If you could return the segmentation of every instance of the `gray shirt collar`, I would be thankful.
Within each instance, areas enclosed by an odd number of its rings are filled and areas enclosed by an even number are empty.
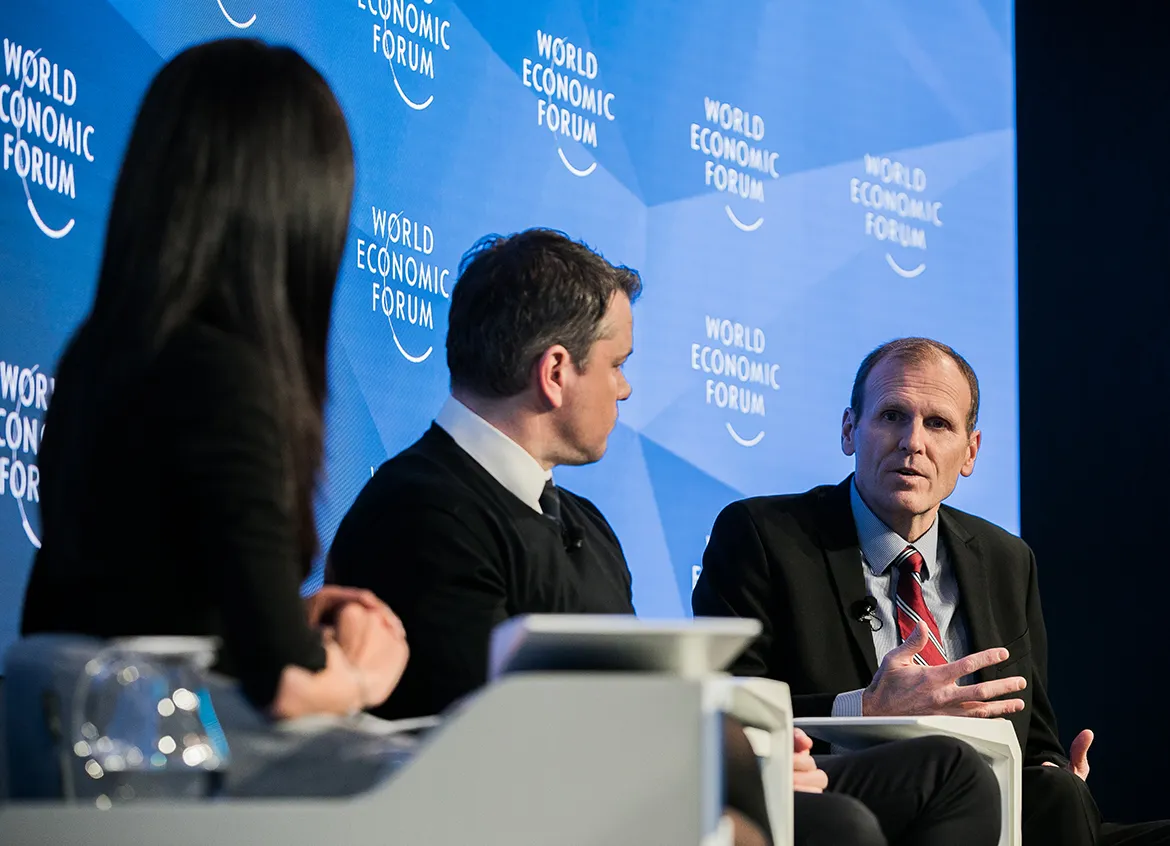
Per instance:
[[[921,575],[927,580],[936,571],[937,561],[939,522],[937,517],[925,534],[912,544],[900,536],[875,515],[861,497],[854,480],[850,485],[852,513],[861,549],[866,563],[874,575],[882,575],[907,545],[912,545],[923,557],[925,564]]]

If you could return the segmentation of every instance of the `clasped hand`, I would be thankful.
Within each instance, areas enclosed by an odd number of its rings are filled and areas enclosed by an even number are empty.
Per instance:
[[[335,641],[361,679],[364,707],[380,705],[395,688],[407,664],[409,653],[405,630],[401,621],[376,595],[367,590],[327,585],[306,600],[306,612],[310,625],[321,628],[327,641]]]

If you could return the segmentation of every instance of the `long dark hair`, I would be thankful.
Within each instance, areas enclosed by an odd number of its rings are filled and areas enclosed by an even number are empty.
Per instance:
[[[348,226],[354,180],[352,144],[341,109],[322,76],[294,50],[234,38],[191,47],[172,59],[155,77],[140,107],[115,188],[96,294],[90,314],[70,342],[58,368],[58,387],[46,427],[55,476],[44,479],[42,509],[46,529],[68,537],[82,507],[68,492],[88,490],[101,425],[120,409],[126,391],[137,388],[170,338],[194,321],[209,324],[253,346],[270,372],[284,456],[286,505],[299,517],[305,568],[318,547],[312,499],[323,452],[323,408],[326,392],[326,347],[333,295]]]

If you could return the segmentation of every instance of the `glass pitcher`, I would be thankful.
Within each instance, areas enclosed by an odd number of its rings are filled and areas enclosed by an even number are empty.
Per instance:
[[[218,793],[228,761],[228,748],[211,703],[205,678],[215,656],[216,642],[213,638],[179,637],[139,637],[116,640],[88,661],[78,681],[72,705],[71,749],[65,751],[64,786],[66,798],[107,808],[114,804],[147,799],[202,799]]]

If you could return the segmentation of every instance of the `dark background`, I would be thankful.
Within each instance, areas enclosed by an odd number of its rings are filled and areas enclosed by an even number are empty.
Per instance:
[[[1170,30],[1163,2],[1049,3],[1020,0],[1017,9],[1017,74],[1021,468],[1022,533],[1037,555],[1050,648],[1050,689],[1066,745],[1082,727],[1096,730],[1089,782],[1106,818],[1116,822],[1170,816],[1166,759],[1170,746],[1170,701],[1165,680],[1170,670],[1170,521],[1166,449],[1170,420],[1170,165]]]

